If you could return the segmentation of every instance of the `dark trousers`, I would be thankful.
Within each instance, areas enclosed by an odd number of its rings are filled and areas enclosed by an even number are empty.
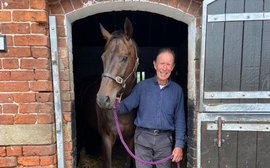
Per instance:
[[[137,127],[135,131],[135,139],[134,137],[135,145],[135,154],[143,160],[148,161],[157,161],[165,158],[171,155],[172,151],[173,140],[172,139],[172,132],[170,131],[165,131],[150,129],[146,129],[138,127]],[[171,160],[169,160],[164,163],[156,165],[156,168],[171,168]],[[136,168],[152,168],[153,166],[154,165],[144,164],[136,160]]]

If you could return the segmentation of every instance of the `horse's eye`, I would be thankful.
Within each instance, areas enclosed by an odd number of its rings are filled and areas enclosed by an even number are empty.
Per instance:
[[[121,62],[126,62],[128,60],[128,56],[122,56],[121,58]]]

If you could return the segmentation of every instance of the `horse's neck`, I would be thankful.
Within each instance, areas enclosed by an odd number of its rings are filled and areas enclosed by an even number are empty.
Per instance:
[[[123,98],[127,97],[131,92],[133,88],[135,85],[136,80],[135,75],[131,77],[129,81],[128,81],[126,86],[123,92]]]

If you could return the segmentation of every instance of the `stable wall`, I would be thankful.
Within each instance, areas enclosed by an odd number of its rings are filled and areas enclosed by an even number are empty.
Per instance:
[[[7,45],[7,52],[0,52],[0,167],[27,167],[31,166],[44,167],[55,167],[56,163],[56,148],[54,134],[54,122],[53,99],[51,79],[48,28],[48,21],[47,2],[40,0],[27,0],[15,1],[8,0],[4,1],[0,1],[0,33],[6,35]]]
[[[0,167],[57,167],[57,162],[55,129],[53,95],[50,48],[48,28],[49,30],[48,15],[56,16],[57,23],[58,45],[58,52],[60,63],[61,96],[64,126],[64,154],[66,167],[76,167],[76,140],[74,110],[74,93],[72,65],[72,49],[70,24],[77,19],[84,17],[91,14],[112,10],[116,6],[112,3],[117,3],[115,10],[141,10],[159,13],[176,19],[181,20],[189,25],[189,59],[189,82],[188,87],[189,91],[188,110],[188,167],[194,167],[195,157],[195,132],[196,106],[198,98],[199,74],[199,59],[200,34],[197,30],[200,30],[201,8],[201,0],[195,0],[139,1],[116,1],[118,2],[108,1],[68,0],[22,0],[18,1],[10,0],[1,1],[0,22],[0,33],[6,35],[7,39],[7,52],[0,52]],[[144,8],[145,6],[150,7],[153,5],[157,8]]]

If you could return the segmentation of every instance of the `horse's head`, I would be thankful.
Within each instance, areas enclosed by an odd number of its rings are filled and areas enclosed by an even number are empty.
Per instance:
[[[117,96],[124,93],[126,91],[130,91],[135,81],[135,75],[138,63],[138,61],[136,45],[132,38],[133,28],[131,22],[126,18],[124,26],[124,31],[116,31],[110,34],[100,23],[100,28],[103,36],[106,40],[105,50],[102,55],[103,67],[104,73],[103,71],[101,83],[97,96],[96,101],[99,107],[105,109],[111,109]]]

